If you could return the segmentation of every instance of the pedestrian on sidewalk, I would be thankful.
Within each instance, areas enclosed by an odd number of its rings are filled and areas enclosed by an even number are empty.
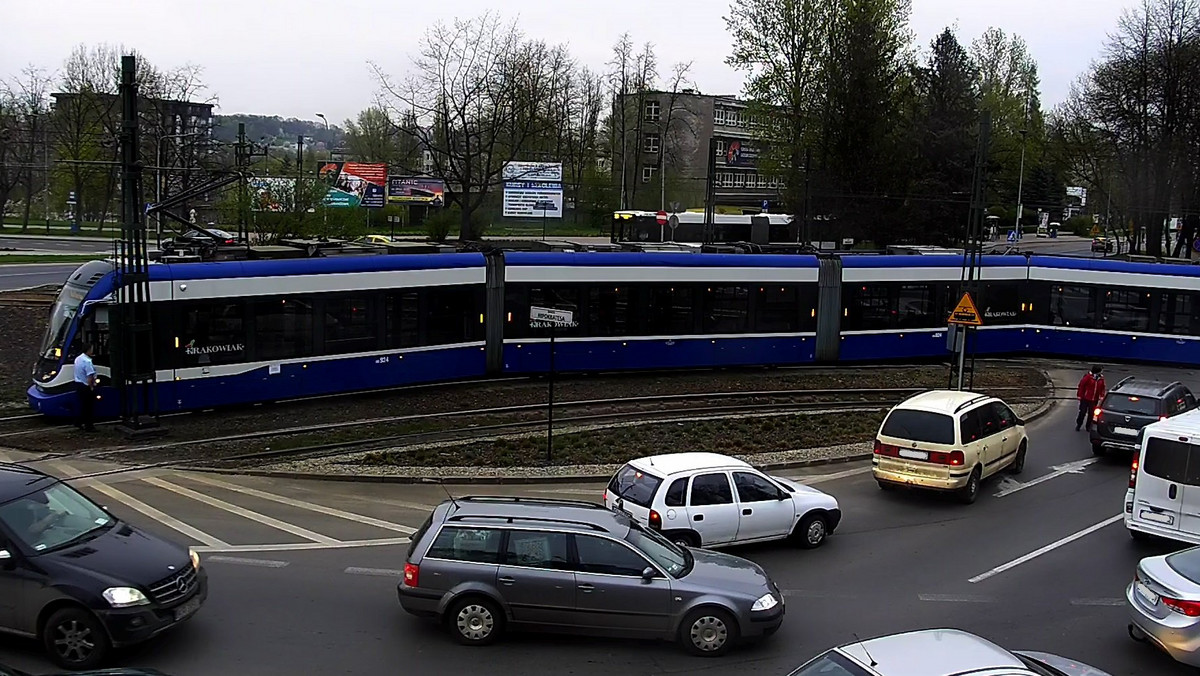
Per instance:
[[[1077,397],[1079,401],[1079,410],[1076,422],[1076,431],[1080,430],[1084,424],[1089,432],[1092,426],[1092,411],[1098,402],[1102,400],[1106,392],[1105,382],[1102,374],[1103,366],[1095,365],[1080,381],[1077,388]]]
[[[74,385],[78,401],[78,418],[75,426],[88,432],[94,432],[94,417],[96,374],[92,358],[92,345],[84,343],[80,354],[74,361]]]

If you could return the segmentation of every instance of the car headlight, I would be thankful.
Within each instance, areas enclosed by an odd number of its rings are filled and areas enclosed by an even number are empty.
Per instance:
[[[198,553],[193,549],[189,549],[189,554],[192,565],[194,570],[198,571],[200,567],[200,557]]]
[[[150,602],[141,591],[135,588],[127,587],[116,587],[107,589],[103,592],[103,596],[110,605],[115,608],[121,608],[148,604]]]
[[[778,605],[778,601],[773,594],[769,593],[764,595],[755,601],[751,608],[751,612],[766,611],[771,609]]]

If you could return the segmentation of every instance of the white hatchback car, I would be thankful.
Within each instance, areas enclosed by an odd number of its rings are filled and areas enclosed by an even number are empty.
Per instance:
[[[817,490],[780,477],[769,476],[738,459],[714,453],[689,452],[645,457],[627,463],[612,478],[604,494],[604,505],[625,511],[642,524],[660,531],[674,542],[691,547],[733,545],[789,538],[806,548],[816,548],[837,528],[842,513],[835,498]]]
[[[904,486],[955,492],[963,502],[973,503],[977,498],[982,480],[1007,468],[1015,474],[1023,471],[1028,448],[1028,441],[1023,421],[1003,401],[991,396],[962,391],[936,390],[916,395],[895,406],[882,423],[875,442],[872,468],[874,477],[883,489]]]

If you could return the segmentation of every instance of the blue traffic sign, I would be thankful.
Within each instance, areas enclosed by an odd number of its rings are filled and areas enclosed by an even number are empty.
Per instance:
[[[1007,237],[1007,241],[1011,243],[1017,241],[1017,232],[1014,230],[1010,230]]]

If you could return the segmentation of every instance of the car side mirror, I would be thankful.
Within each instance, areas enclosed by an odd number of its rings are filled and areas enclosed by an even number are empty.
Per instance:
[[[0,569],[13,567],[14,562],[14,558],[11,552],[6,549],[0,549]]]
[[[779,490],[777,500],[782,501],[789,499],[789,493],[783,490]]]
[[[647,566],[642,572],[642,577],[644,581],[648,582],[652,580],[657,577],[658,573],[653,567]]]

